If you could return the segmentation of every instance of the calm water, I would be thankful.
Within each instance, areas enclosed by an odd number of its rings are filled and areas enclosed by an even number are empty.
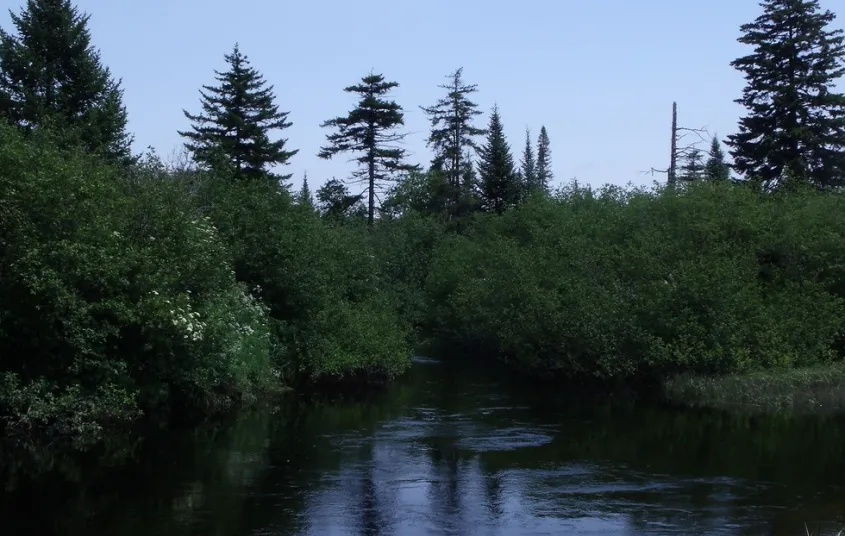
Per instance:
[[[229,422],[117,442],[109,459],[64,460],[57,471],[37,485],[20,484],[17,493],[0,497],[0,534],[127,535],[382,535],[677,534],[804,534],[804,521],[825,533],[845,526],[845,428],[842,418],[759,418],[676,411],[617,399],[595,400],[525,389],[506,379],[433,361],[417,360],[411,372],[394,386],[367,399],[308,404],[291,402],[238,415]]]

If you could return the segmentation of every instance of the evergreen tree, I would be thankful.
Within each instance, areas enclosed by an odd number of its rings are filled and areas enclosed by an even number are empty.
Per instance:
[[[718,137],[714,136],[712,139],[708,159],[705,165],[704,175],[708,180],[715,181],[727,181],[730,177],[730,167],[725,161],[725,155],[721,147]]]
[[[368,201],[368,223],[371,227],[374,222],[376,188],[384,189],[385,181],[395,180],[397,173],[418,170],[417,166],[405,164],[406,150],[395,145],[408,135],[395,132],[397,127],[404,125],[404,116],[401,106],[385,97],[399,83],[385,81],[382,74],[371,74],[362,78],[360,84],[346,87],[344,91],[361,95],[357,105],[347,116],[335,118],[324,122],[321,126],[335,128],[335,132],[327,136],[328,145],[322,148],[318,154],[319,158],[329,159],[340,153],[351,152],[360,154],[354,160],[359,163],[360,168],[353,173],[354,180],[367,183]]]
[[[315,204],[313,196],[309,187],[307,177],[307,172],[303,176],[302,186],[297,196],[297,202],[304,207],[307,207],[311,209],[315,209]]]
[[[740,119],[739,132],[728,137],[735,170],[747,178],[759,182],[767,189],[776,187],[787,179],[823,186],[840,186],[845,178],[845,96],[833,91],[835,80],[845,74],[845,47],[841,30],[827,29],[836,16],[830,11],[821,12],[818,0],[762,0],[763,13],[752,22],[741,26],[742,35],[738,42],[755,47],[753,52],[732,62],[732,66],[744,73],[746,84],[741,98],[736,101],[746,107],[748,114]]]
[[[28,0],[24,9],[18,14],[10,13],[17,36],[0,29],[0,115],[25,131],[50,123],[61,128],[70,141],[80,143],[90,151],[100,154],[109,161],[124,164],[130,163],[132,138],[126,131],[128,116],[122,101],[120,82],[113,79],[108,68],[101,64],[99,52],[93,48],[88,27],[89,15],[83,14],[67,0]]]
[[[551,158],[550,143],[546,127],[542,125],[538,139],[536,169],[536,178],[538,187],[545,191],[549,191],[552,179],[554,178],[551,169]]]
[[[479,185],[479,179],[473,159],[473,155],[467,149],[462,160],[461,185],[461,192],[458,210],[458,214],[465,215],[475,212],[480,209],[481,203]]]
[[[680,171],[679,180],[690,182],[700,180],[705,177],[705,170],[704,157],[702,151],[696,147],[691,147],[683,157],[683,164]]]
[[[357,216],[363,217],[366,213],[366,209],[361,202],[363,195],[350,195],[348,187],[342,182],[334,178],[325,183],[322,187],[318,189],[316,195],[318,203],[318,207],[322,215],[329,220],[336,222],[341,222],[350,217]]]
[[[475,116],[482,114],[477,105],[467,96],[477,91],[477,85],[466,85],[462,79],[462,67],[449,75],[450,83],[438,86],[448,91],[447,95],[439,100],[432,106],[421,108],[429,118],[432,127],[426,144],[435,151],[431,170],[442,172],[450,185],[453,207],[459,206],[462,193],[461,182],[465,173],[464,156],[468,151],[479,151],[475,138],[486,134],[486,130],[473,126],[472,121]]]
[[[522,159],[520,163],[521,168],[520,171],[521,181],[526,193],[532,192],[540,186],[537,178],[535,157],[531,142],[530,133],[530,129],[526,127],[526,136]]]
[[[521,188],[508,142],[505,137],[503,125],[497,106],[494,106],[490,118],[487,140],[484,146],[480,148],[479,175],[479,194],[483,207],[490,212],[501,213],[513,206],[518,202],[521,196]]]
[[[288,165],[291,157],[297,154],[298,150],[286,150],[287,139],[270,140],[270,130],[284,130],[293,124],[286,120],[290,112],[281,112],[274,102],[273,86],[267,86],[263,77],[250,63],[236,43],[232,52],[223,56],[229,67],[226,72],[214,71],[219,85],[215,87],[206,85],[200,91],[202,112],[195,116],[184,110],[184,114],[192,123],[192,131],[178,131],[186,139],[185,146],[198,164],[213,168],[220,154],[233,167],[236,180],[267,179],[275,180],[286,187],[292,174],[276,175],[269,171],[269,167],[275,165]]]

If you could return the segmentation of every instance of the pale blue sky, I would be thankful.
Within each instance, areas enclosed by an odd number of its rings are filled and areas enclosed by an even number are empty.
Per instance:
[[[549,130],[556,184],[572,178],[595,185],[652,182],[640,171],[667,165],[671,103],[678,100],[681,125],[707,128],[721,137],[733,132],[742,109],[732,101],[740,95],[744,81],[728,62],[750,50],[736,42],[740,25],[760,14],[757,0],[522,0],[516,3],[499,0],[356,1],[188,0],[76,0],[76,5],[91,15],[90,26],[95,44],[116,76],[122,78],[136,152],[151,144],[164,157],[181,144],[177,129],[189,128],[181,110],[199,111],[199,86],[213,83],[213,69],[225,69],[223,57],[236,43],[275,88],[277,101],[294,125],[285,131],[291,148],[301,149],[288,168],[297,186],[306,170],[313,189],[332,176],[345,178],[350,167],[343,158],[326,162],[315,157],[328,132],[318,126],[324,120],[348,112],[355,99],[341,90],[373,70],[401,83],[394,97],[406,110],[407,145],[415,162],[428,163],[430,156],[424,142],[429,125],[419,106],[432,104],[443,92],[438,87],[456,67],[463,66],[466,82],[479,84],[477,100],[486,114],[479,119],[485,126],[490,107],[497,101],[515,157],[521,153],[526,125],[531,127],[534,139],[542,124]],[[17,11],[24,0],[0,0],[0,5]],[[0,24],[9,29],[9,19],[4,8]],[[822,0],[823,7],[834,8],[834,0]]]

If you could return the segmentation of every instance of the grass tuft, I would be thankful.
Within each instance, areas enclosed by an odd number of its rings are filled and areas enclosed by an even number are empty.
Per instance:
[[[822,366],[774,371],[763,371],[718,377],[710,377],[687,374],[676,376],[664,382],[664,393],[670,401],[696,407],[769,413],[786,411],[803,413],[836,412],[845,410],[845,362]]]

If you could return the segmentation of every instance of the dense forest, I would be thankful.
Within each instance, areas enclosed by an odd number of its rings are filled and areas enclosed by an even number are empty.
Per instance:
[[[415,348],[424,340],[499,361],[546,380],[659,381],[685,374],[713,376],[830,365],[841,360],[845,349],[845,97],[834,89],[845,70],[843,32],[830,28],[835,16],[813,0],[763,0],[760,17],[739,29],[750,53],[732,63],[748,80],[739,101],[746,109],[735,134],[678,152],[677,169],[667,169],[667,182],[651,187],[551,187],[552,134],[543,126],[512,149],[496,107],[484,122],[462,68],[447,75],[439,101],[420,107],[430,120],[431,162],[412,162],[402,145],[404,110],[390,95],[398,83],[371,71],[344,89],[358,100],[356,107],[336,117],[327,111],[325,144],[308,155],[283,136],[293,102],[278,106],[271,86],[237,45],[223,56],[226,65],[200,90],[199,105],[185,102],[184,161],[164,162],[152,152],[134,155],[121,88],[91,42],[86,17],[68,0],[28,0],[0,35],[0,409],[6,436],[96,439],[105,428],[178,407],[213,412],[278,390],[350,382],[379,383],[403,373]],[[345,180],[327,180],[313,195],[307,180],[283,173],[291,159],[335,158],[352,157],[358,169]]]

